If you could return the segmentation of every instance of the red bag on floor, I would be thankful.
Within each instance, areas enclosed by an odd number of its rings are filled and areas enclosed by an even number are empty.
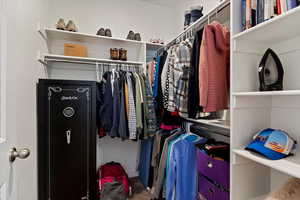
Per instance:
[[[101,199],[105,199],[104,195],[105,196],[112,195],[123,195],[127,197],[128,197],[129,193],[129,179],[127,174],[121,164],[115,162],[111,162],[110,163],[106,163],[106,164],[101,166],[99,170],[99,188]],[[120,194],[120,193],[124,193],[125,194]]]

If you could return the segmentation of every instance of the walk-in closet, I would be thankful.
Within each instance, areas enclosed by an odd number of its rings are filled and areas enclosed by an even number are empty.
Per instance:
[[[299,26],[300,0],[63,0],[0,0],[0,200],[253,200],[300,200],[300,161],[299,156],[300,126],[298,121],[300,112],[300,90],[298,65],[300,32]]]

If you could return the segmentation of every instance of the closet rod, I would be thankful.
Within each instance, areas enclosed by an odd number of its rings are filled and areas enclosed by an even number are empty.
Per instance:
[[[215,15],[223,10],[227,7],[230,6],[230,0],[224,0],[224,1],[218,4],[215,8],[211,10],[205,15],[199,19],[191,25],[181,33],[174,39],[169,42],[165,47],[161,47],[158,51],[162,50],[160,49],[168,48],[174,44],[175,44],[177,40],[186,34],[193,30],[198,29],[198,30],[202,28],[203,27],[202,25],[209,20],[211,16]]]
[[[190,126],[194,129],[198,129],[201,133],[201,130],[204,130],[211,133],[227,137],[230,137],[230,128],[228,128],[217,126],[212,123],[204,123],[194,120],[185,119],[185,122],[183,123],[191,123],[194,125]],[[208,119],[207,121],[209,121]]]
[[[70,63],[83,64],[96,65],[97,63],[102,64],[120,65],[125,65],[129,67],[134,67],[141,66],[141,64],[131,63],[115,63],[112,61],[100,61],[94,62],[82,61],[70,60],[58,59],[54,59],[44,58],[43,62],[61,62]],[[42,62],[42,60],[39,61]]]
[[[205,133],[205,132],[213,134],[222,136],[228,138],[230,138],[230,132],[225,132],[218,130],[212,129],[207,127],[203,127],[203,126],[198,124],[194,124],[190,126],[191,131],[196,134],[201,133]]]

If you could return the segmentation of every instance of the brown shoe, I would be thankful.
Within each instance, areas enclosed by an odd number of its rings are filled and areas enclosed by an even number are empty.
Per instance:
[[[110,37],[112,37],[112,33],[110,29],[106,29],[105,32],[105,36]]]
[[[77,32],[78,31],[76,26],[72,20],[69,20],[69,21],[66,27],[66,30],[73,32]]]
[[[56,25],[56,29],[61,30],[66,30],[66,26],[64,20],[65,19],[60,18],[57,23]]]
[[[119,60],[119,50],[115,48],[111,48],[110,51],[110,55],[112,60]]]
[[[105,32],[104,28],[100,28],[97,33],[97,35],[101,36],[105,36]]]
[[[119,60],[127,61],[127,50],[126,50],[122,48],[120,49],[119,50]]]
[[[135,38],[134,37],[135,35],[133,31],[129,31],[127,38],[129,40],[134,40]]]
[[[138,33],[137,32],[134,36],[134,40],[141,41],[141,35]]]

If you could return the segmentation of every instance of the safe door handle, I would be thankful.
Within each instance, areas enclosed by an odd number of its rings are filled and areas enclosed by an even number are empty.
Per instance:
[[[71,130],[67,130],[66,133],[67,144],[70,144],[71,142],[71,133],[72,135]]]

